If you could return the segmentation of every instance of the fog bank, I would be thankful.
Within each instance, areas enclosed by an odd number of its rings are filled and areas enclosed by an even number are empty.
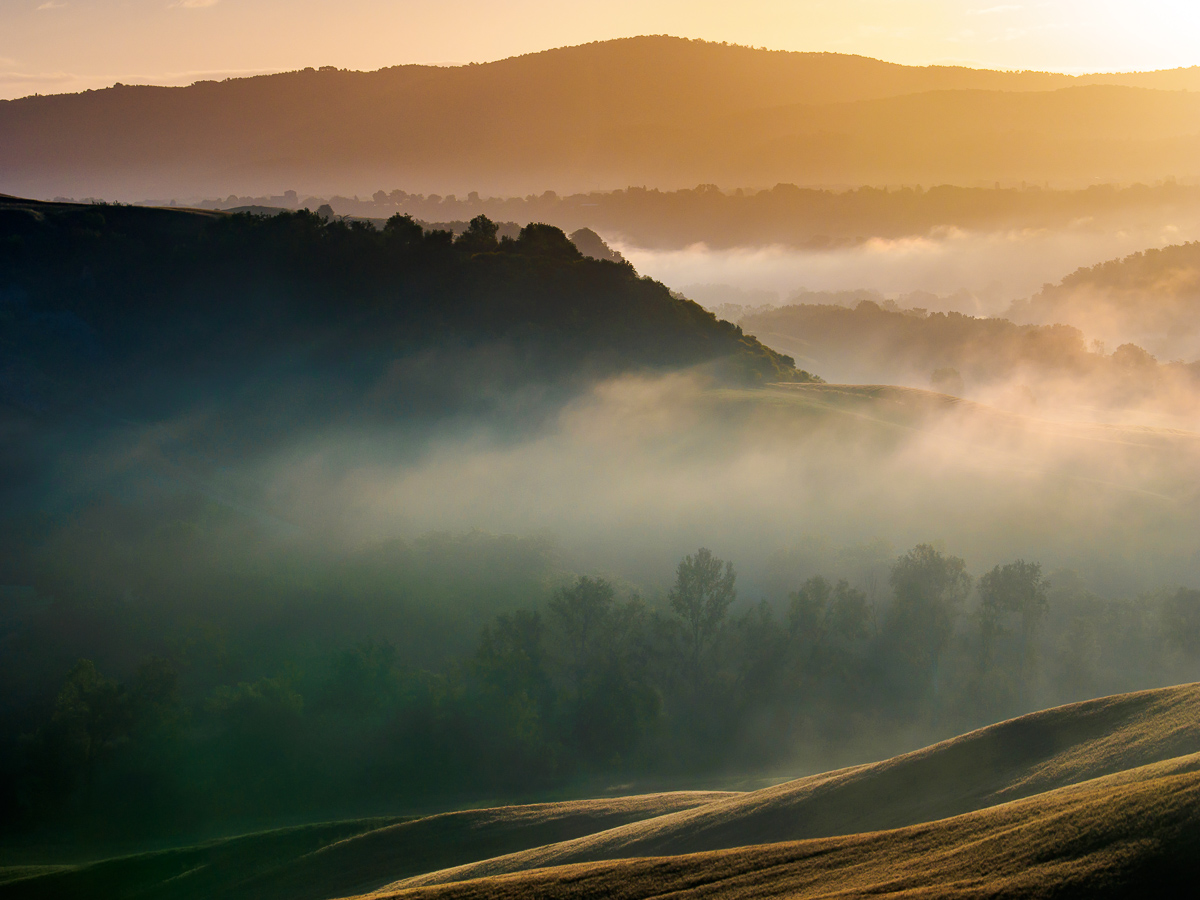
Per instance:
[[[769,291],[778,294],[782,303],[796,290],[825,291],[871,289],[892,297],[920,290],[943,296],[966,293],[935,307],[977,315],[1002,315],[1013,300],[1025,298],[1078,268],[1146,249],[1200,239],[1200,223],[1188,215],[1175,224],[1135,225],[1114,230],[1086,221],[1067,231],[1017,230],[986,232],[940,229],[926,236],[897,239],[872,238],[854,246],[816,251],[791,249],[777,246],[713,250],[700,243],[684,250],[650,250],[616,240],[608,241],[643,273],[679,290],[694,284],[726,284],[742,291]]]

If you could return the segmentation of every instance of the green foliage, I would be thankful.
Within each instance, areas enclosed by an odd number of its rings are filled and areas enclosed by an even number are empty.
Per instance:
[[[614,588],[605,579],[580,576],[575,584],[558,588],[549,605],[566,640],[572,668],[578,683],[582,681],[584,673],[609,637],[613,626]]]
[[[1036,708],[1196,675],[1200,594],[1184,589],[1130,601],[1100,600],[1064,571],[1044,578],[1040,564],[1019,560],[995,566],[980,578],[976,595],[964,562],[925,543],[890,561],[889,596],[876,598],[844,578],[807,577],[782,601],[736,605],[734,568],[703,549],[680,560],[675,585],[658,608],[600,576],[577,576],[535,594],[547,560],[536,545],[475,534],[441,535],[355,554],[353,568],[333,567],[342,584],[329,619],[295,606],[280,619],[236,618],[241,603],[209,607],[207,617],[226,631],[226,655],[197,654],[194,644],[177,643],[177,661],[154,658],[130,667],[123,683],[89,660],[62,667],[16,754],[0,755],[8,834],[70,834],[79,842],[114,835],[144,837],[248,827],[273,821],[439,806],[562,790],[583,780],[668,779],[737,767],[775,766],[800,754],[852,748],[867,737],[950,734]],[[461,618],[406,619],[390,634],[381,615],[401,595],[426,605],[461,604]],[[378,607],[357,628],[357,642],[328,623],[356,616],[354,595],[362,591]],[[446,646],[416,666],[418,646],[440,641]],[[829,556],[850,565],[873,552],[861,549]],[[498,593],[490,602],[461,599],[487,590],[490,573]],[[19,719],[1,719],[11,735]]]
[[[1200,591],[1181,588],[1164,603],[1164,626],[1166,640],[1169,646],[1191,659],[1200,658]]]
[[[682,621],[684,638],[693,678],[698,685],[703,676],[702,658],[706,650],[713,642],[736,595],[735,583],[736,579],[732,563],[715,558],[707,548],[700,548],[694,556],[689,554],[678,564],[675,584],[669,595],[670,607]]]
[[[1026,651],[1031,651],[1036,630],[1047,609],[1048,583],[1042,575],[1040,564],[1018,561],[997,567],[980,577],[979,592],[982,604],[984,656],[984,664],[990,661],[997,642],[1003,635],[1003,620],[1009,615],[1018,617],[1021,642]],[[1023,663],[1029,664],[1030,660],[1024,658]]]
[[[454,242],[457,247],[472,253],[489,252],[495,251],[500,246],[497,238],[498,226],[485,216],[479,215],[472,219],[467,228]]]
[[[927,678],[935,695],[939,689],[939,663],[954,631],[956,620],[971,589],[972,580],[962,559],[944,555],[929,544],[920,544],[896,561],[888,578],[895,597],[889,613],[886,627],[893,637],[892,644],[912,676],[903,681],[909,689],[923,690]]]
[[[727,378],[752,382],[809,377],[741,331],[637,273],[627,264],[585,258],[558,227],[528,224],[516,240],[497,241],[497,225],[478,215],[457,240],[447,231],[425,231],[408,216],[394,216],[382,227],[300,211],[269,217],[116,207],[94,208],[0,202],[0,289],[21,302],[0,304],[10,319],[3,338],[19,351],[27,395],[16,399],[27,408],[62,413],[99,401],[129,418],[152,419],[188,410],[197,396],[239,398],[225,414],[228,431],[254,428],[254,441],[263,442],[276,432],[335,416],[447,415],[483,402],[500,388],[546,383],[567,394],[609,374],[633,370],[665,370],[725,361]],[[500,347],[512,363],[496,367]]]

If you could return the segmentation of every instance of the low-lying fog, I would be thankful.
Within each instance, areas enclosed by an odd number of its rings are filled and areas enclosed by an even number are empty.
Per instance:
[[[1055,283],[1076,269],[1151,248],[1200,239],[1200,223],[1189,213],[1174,223],[1132,223],[1118,227],[1086,221],[1067,231],[1021,230],[976,233],[950,228],[926,236],[897,239],[871,238],[857,245],[827,250],[797,250],[778,246],[715,250],[699,245],[681,250],[648,250],[614,240],[608,242],[634,264],[638,271],[683,292],[696,285],[729,285],[729,302],[739,302],[739,292],[754,292],[761,301],[763,292],[776,295],[782,304],[796,291],[839,291],[867,289],[892,297],[918,291],[940,295],[944,302],[930,305],[930,309],[991,316],[1003,314],[1014,300],[1025,299],[1048,283]]]
[[[770,555],[815,540],[833,547],[882,541],[897,551],[925,541],[939,541],[978,571],[1018,557],[1078,570],[1095,591],[1111,594],[1200,581],[1194,536],[1200,523],[1200,443],[1193,436],[1084,425],[1061,425],[949,402],[931,405],[928,395],[847,393],[817,386],[748,392],[713,389],[700,375],[655,377],[626,377],[603,383],[535,432],[514,437],[487,430],[446,432],[417,456],[396,450],[408,439],[403,433],[331,433],[299,439],[286,451],[210,481],[223,500],[264,512],[264,521],[287,522],[286,540],[349,548],[433,530],[545,533],[561,544],[576,571],[602,571],[645,585],[667,585],[678,558],[702,544],[737,562],[750,598],[764,583]]]

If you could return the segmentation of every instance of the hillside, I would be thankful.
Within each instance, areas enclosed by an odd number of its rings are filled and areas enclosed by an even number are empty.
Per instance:
[[[1175,889],[1200,841],[1197,802],[1200,798],[1200,688],[1188,685],[1086,701],[1014,719],[893,759],[804,778],[744,795],[683,793],[462,811],[400,822],[360,821],[296,828],[86,864],[0,868],[0,898],[139,896],[167,900],[217,895],[234,900],[322,900],[354,894],[364,897],[649,897],[667,895],[717,897],[796,897],[907,892],[930,897],[993,896],[1127,896],[1137,892]],[[552,836],[571,839],[492,859],[488,855]],[[428,871],[455,858],[479,860],[470,866]],[[415,870],[429,873],[388,884],[386,879]]]
[[[672,188],[710,182],[727,184],[991,181],[996,179],[1081,180],[1133,181],[1192,174],[1200,112],[1196,94],[1161,88],[1195,87],[1195,71],[1081,78],[1041,73],[1003,73],[948,67],[906,67],[848,55],[774,52],[663,37],[642,37],[558,49],[481,65],[453,67],[402,66],[368,73],[320,69],[174,88],[136,86],[0,102],[0,128],[7,137],[0,152],[0,190],[31,195],[97,195],[120,198],[261,192],[264,185],[286,184],[312,192],[393,188],[514,193],[603,188],[643,183]]]
[[[1200,353],[1200,243],[1195,242],[1148,250],[1075,271],[1056,285],[1049,285],[1030,299],[1014,303],[1007,314],[1017,322],[1066,322],[1085,330],[1089,335],[1111,343],[1133,339],[1163,358],[1192,358]]]
[[[0,866],[0,898],[101,897],[135,893],[140,898],[206,898],[216,896],[254,897],[258,900],[319,900],[356,889],[372,889],[397,873],[397,866],[421,873],[431,865],[474,859],[572,836],[713,801],[728,795],[708,791],[536,804],[454,812],[395,821],[361,820],[285,829],[208,842],[198,846],[134,855],[81,866],[53,866],[42,872]]]
[[[1182,427],[1190,427],[1200,391],[1200,345],[1184,340],[1191,332],[1183,315],[1174,332],[1175,347],[1188,362],[1161,362],[1112,327],[1115,318],[1099,309],[1037,308],[1038,316],[1048,324],[1016,324],[1008,319],[975,317],[957,313],[882,307],[874,300],[863,300],[853,308],[829,304],[798,304],[752,313],[738,323],[774,349],[792,354],[801,364],[825,372],[831,381],[929,386],[953,394],[1044,414],[1056,411],[1081,417],[1097,411],[1140,410],[1144,413],[1176,417]],[[1143,287],[1143,304],[1126,307],[1130,316],[1149,316],[1170,302],[1171,293],[1154,291]],[[1112,338],[1112,350],[1094,340],[1096,332],[1058,323],[1071,322],[1086,326],[1100,319],[1111,327],[1101,335]],[[1124,334],[1152,339],[1150,345],[1161,353],[1161,340],[1131,327]],[[1048,288],[1033,301],[1040,304],[1061,291]]]
[[[786,361],[690,301],[677,299],[661,284],[639,278],[630,265],[585,258],[558,228],[534,225],[500,241],[486,218],[459,239],[398,216],[382,229],[297,212],[271,218],[130,207],[47,204],[2,199],[0,206],[0,285],[4,293],[3,396],[11,414],[59,416],[84,410],[137,419],[160,417],[221,398],[230,405],[226,427],[288,391],[291,422],[354,415],[447,414],[530,383],[552,383],[561,388],[624,371],[659,370],[712,362],[734,378],[800,378]],[[260,429],[255,441],[270,440]]]
[[[538,870],[517,876],[461,882],[434,888],[378,891],[366,898],[569,898],[592,897],[629,898],[673,897],[744,898],[904,895],[932,898],[991,897],[1096,897],[1181,896],[1191,888],[1191,860],[1200,842],[1198,756],[1194,755],[959,817],[894,831],[807,842],[762,845],[710,853],[575,865]]]
[[[392,887],[419,886],[579,862],[684,854],[793,840],[880,831],[986,809],[1108,775],[1196,753],[1200,742],[1200,688],[1187,686],[1076,704],[1015,719],[883,762],[805,778],[738,797],[559,844],[411,879]]]

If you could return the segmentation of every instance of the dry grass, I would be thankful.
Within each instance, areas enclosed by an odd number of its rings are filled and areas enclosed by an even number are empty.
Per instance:
[[[0,898],[135,898],[150,900],[217,897],[262,900],[317,900],[375,888],[396,878],[580,836],[649,817],[655,817],[733,796],[724,792],[681,792],[505,807],[446,813],[407,821],[364,820],[274,831],[211,842],[202,845],[111,859],[86,865],[0,869]]]
[[[633,900],[652,897],[759,898],[782,897],[798,898],[876,896],[937,898],[968,897],[1038,897],[1173,896],[1190,881],[1200,840],[1200,758],[1199,754],[1150,765],[941,821],[881,832],[668,857],[585,863],[492,878],[377,893],[370,897],[436,898],[443,900],[502,900],[528,898]]]
[[[1200,751],[1200,684],[1121,695],[1065,706],[1003,722],[893,759],[805,778],[687,810],[575,839],[392,883],[391,889],[464,880],[571,863],[679,854],[883,830],[947,818],[1140,766]]]
[[[451,812],[386,827],[351,837],[296,860],[280,871],[262,874],[240,887],[239,896],[296,900],[322,900],[340,893],[373,889],[394,879],[523,849],[567,840],[647,818],[653,818],[736,796],[725,792],[678,792],[618,798],[574,801]]]
[[[918,896],[922,897],[1146,895],[1165,892],[1184,876],[1200,848],[1200,685],[1187,685],[1078,703],[1010,720],[887,761],[829,772],[746,794],[682,793],[462,811],[400,822],[337,823],[274,832],[64,869],[11,871],[0,880],[0,897],[233,898],[244,900],[320,900],[337,896],[475,898],[638,898],[664,895],[722,897]]]

